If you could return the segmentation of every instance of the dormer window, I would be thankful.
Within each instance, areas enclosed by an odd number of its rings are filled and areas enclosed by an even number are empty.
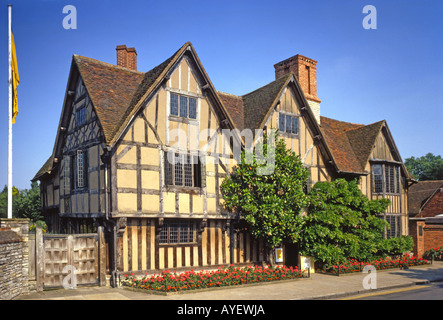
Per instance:
[[[174,116],[178,116],[183,118],[196,119],[197,117],[197,103],[196,98],[171,93],[170,98],[170,115]]]

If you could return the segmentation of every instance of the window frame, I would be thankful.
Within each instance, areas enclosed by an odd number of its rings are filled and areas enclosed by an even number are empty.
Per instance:
[[[87,122],[87,112],[86,103],[84,103],[84,105],[78,108],[75,113],[75,120],[76,128],[78,128],[86,124]]]
[[[380,218],[387,222],[390,226],[385,229],[385,235],[384,233],[385,238],[394,238],[401,237],[402,225],[402,215],[398,213],[394,213],[390,214],[386,213],[388,214],[381,215]]]
[[[68,194],[71,192],[72,186],[71,179],[72,181],[72,166],[71,164],[72,160],[71,156],[64,156],[63,161],[64,161],[63,178],[63,194]]]
[[[196,121],[198,117],[198,97],[176,93],[177,92],[170,92],[169,107],[169,116],[182,119],[187,119],[191,121]],[[186,108],[182,108],[184,103],[186,103]],[[195,115],[195,117],[191,117],[190,114]],[[191,105],[193,108],[191,113]],[[191,100],[193,103],[191,104]]]
[[[73,158],[74,161],[71,160],[73,171],[71,174],[71,179],[73,174],[75,175],[74,182],[74,190],[83,190],[88,188],[88,167],[87,154],[87,150],[77,150]]]
[[[201,189],[203,185],[202,165],[199,156],[194,154],[176,151],[170,150],[164,152],[165,170],[164,175],[165,187],[173,187],[191,189]],[[169,163],[168,154],[170,152],[174,154],[173,159],[173,163]],[[177,177],[180,177],[178,181]]]
[[[282,111],[278,111],[278,122],[277,120],[278,126],[279,134],[284,135],[291,137],[298,137],[299,135],[300,121],[300,116],[295,114]],[[294,130],[294,119],[296,124],[295,129],[295,133]],[[288,118],[290,121],[290,125],[288,128]],[[283,126],[284,130],[281,130]]]
[[[401,195],[402,190],[403,186],[401,172],[400,168],[400,164],[389,162],[371,162],[371,190],[373,194]],[[380,174],[376,174],[374,169],[376,166],[380,168]],[[381,185],[377,184],[378,181],[381,181]]]
[[[159,245],[190,245],[197,244],[197,225],[196,221],[191,220],[187,219],[179,220],[173,219],[175,220],[164,220],[162,228],[159,234]]]

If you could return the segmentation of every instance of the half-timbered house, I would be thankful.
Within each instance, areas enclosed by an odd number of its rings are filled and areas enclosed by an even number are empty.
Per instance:
[[[362,191],[370,198],[389,197],[393,203],[382,217],[390,222],[392,227],[385,236],[395,236],[407,233],[407,191],[409,178],[386,122],[382,121],[368,125],[346,123],[321,116],[316,80],[317,61],[298,55],[274,65],[276,81],[242,96],[216,91],[191,43],[186,43],[168,59],[148,72],[137,72],[137,54],[134,48],[117,45],[117,66],[74,54],[53,152],[34,179],[41,182],[42,208],[51,230],[57,232],[78,233],[91,231],[102,225],[107,231],[111,272],[140,271],[146,272],[168,268],[217,266],[229,263],[248,263],[264,261],[263,243],[255,240],[239,226],[238,217],[224,210],[219,186],[235,164],[233,143],[242,143],[241,131],[247,129],[277,129],[289,148],[299,155],[310,172],[311,185],[318,181],[328,181],[340,177],[359,180]],[[229,129],[233,140],[227,143],[222,131]],[[287,250],[286,261],[292,261],[288,255],[296,253]]]

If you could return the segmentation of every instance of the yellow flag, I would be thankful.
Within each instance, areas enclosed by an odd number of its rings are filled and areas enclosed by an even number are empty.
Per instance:
[[[19,78],[16,53],[15,46],[14,38],[11,32],[12,43],[11,48],[12,46],[12,78],[13,94],[12,119],[12,123],[15,123],[15,117],[17,116],[18,112],[17,90],[17,87],[20,81]]]

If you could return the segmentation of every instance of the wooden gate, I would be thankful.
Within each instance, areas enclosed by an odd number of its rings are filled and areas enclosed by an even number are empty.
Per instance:
[[[43,235],[40,228],[36,230],[35,245],[35,263],[36,285],[38,291],[49,288],[72,286],[75,282],[76,285],[106,285],[106,257],[104,236],[102,228],[99,228],[97,233],[87,234],[53,234]]]

